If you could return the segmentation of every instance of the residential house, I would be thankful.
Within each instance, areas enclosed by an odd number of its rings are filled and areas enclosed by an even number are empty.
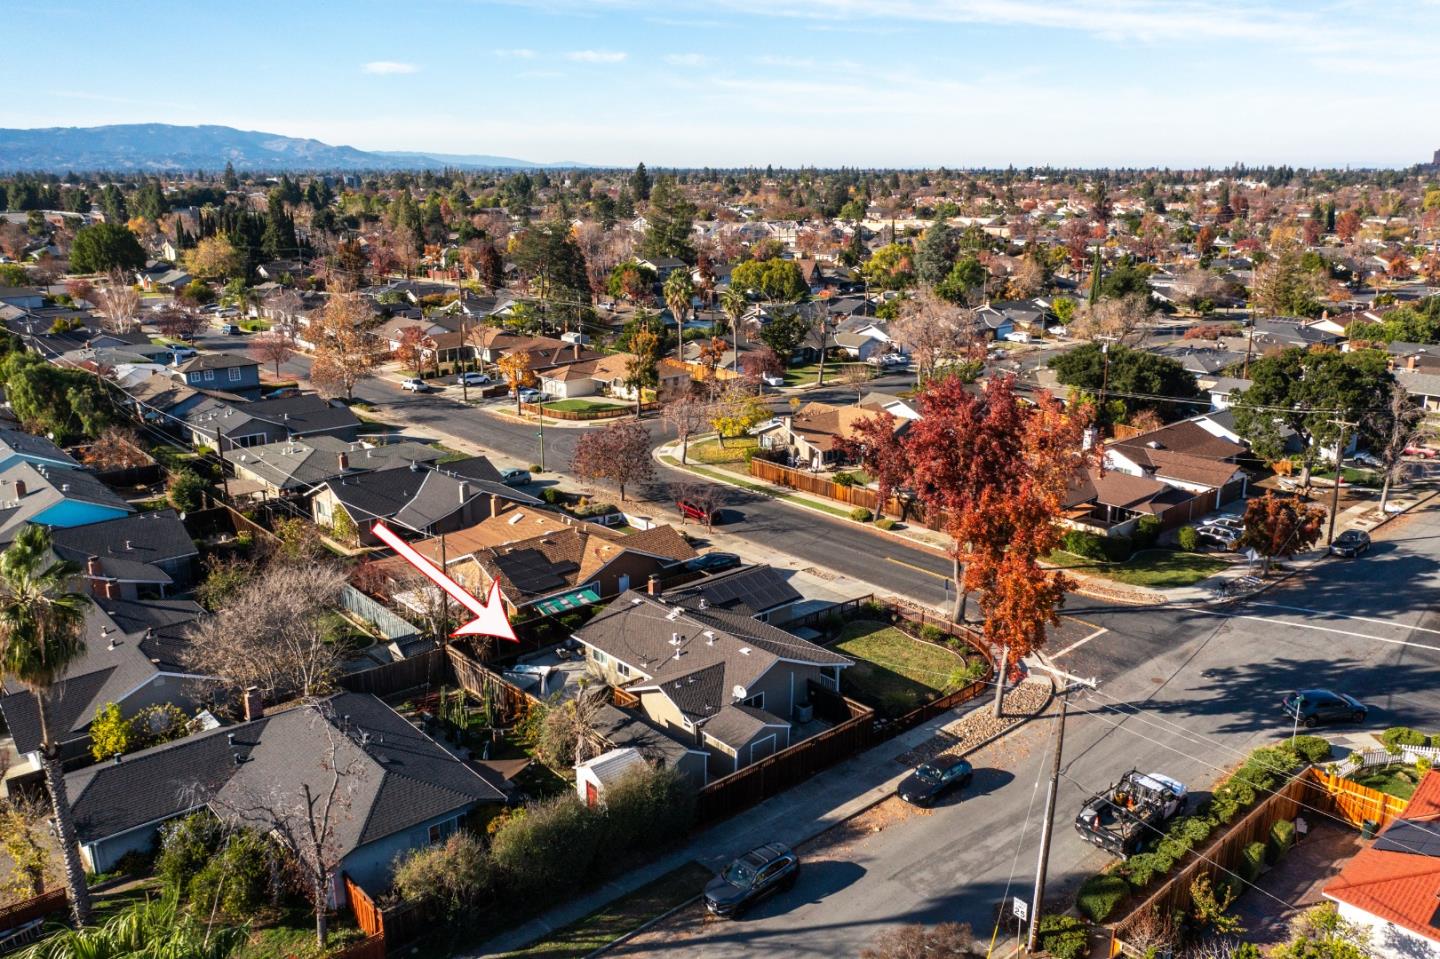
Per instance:
[[[1271,318],[1258,318],[1253,321],[1251,333],[1256,351],[1274,348],[1280,348],[1321,346],[1338,347],[1344,336],[1324,328],[1310,319],[1301,318],[1275,317]]]
[[[1141,517],[1149,515],[1158,518],[1162,529],[1173,528],[1193,519],[1190,504],[1197,498],[1195,493],[1143,476],[1132,475],[1112,469],[1104,471],[1090,467],[1076,473],[1062,503],[1063,519],[1067,526],[1111,536],[1132,535]],[[1210,511],[1208,505],[1203,505],[1195,515]]]
[[[258,399],[261,390],[259,363],[250,357],[228,352],[207,352],[188,358],[174,365],[176,373],[183,378],[187,386],[196,389],[217,389],[249,399]]]
[[[1416,372],[1403,369],[1394,371],[1395,380],[1410,398],[1417,402],[1424,410],[1429,411],[1440,409],[1440,372]]]
[[[693,740],[682,741],[641,713],[633,710],[623,710],[607,703],[600,703],[591,718],[591,728],[595,736],[609,749],[626,748],[637,750],[650,763],[657,766],[676,769],[696,788],[704,787],[708,780],[708,753],[694,745]]]
[[[26,462],[32,465],[49,469],[80,469],[80,463],[61,449],[50,439],[17,429],[0,426],[0,473],[19,462]]]
[[[98,593],[87,608],[84,627],[85,648],[81,656],[58,676],[46,696],[46,722],[65,759],[82,755],[89,749],[89,727],[99,709],[114,702],[128,719],[147,706],[172,703],[192,716],[217,691],[216,679],[195,672],[185,661],[187,628],[205,612],[198,604],[188,600],[125,601]],[[18,762],[6,778],[29,775],[40,768],[41,728],[36,695],[14,678],[6,676],[1,690],[0,706]],[[104,584],[92,580],[93,588],[104,589]]]
[[[658,598],[633,591],[622,594],[573,636],[583,645],[591,671],[640,698],[639,711],[678,738],[710,753],[709,775],[713,778],[733,772],[792,744],[793,724],[810,700],[809,683],[838,691],[841,670],[853,664],[850,659],[740,613],[669,604]]]
[[[1225,376],[1214,376],[1212,377],[1197,377],[1199,388],[1208,395],[1211,409],[1215,411],[1228,409],[1233,404],[1233,393],[1246,391],[1254,382],[1244,378]]]
[[[1195,493],[1213,495],[1212,506],[1216,508],[1247,495],[1248,475],[1236,462],[1248,450],[1244,445],[1213,433],[1194,421],[1184,420],[1107,445],[1104,456],[1106,468],[1137,477],[1148,477],[1165,484]]]
[[[565,524],[525,539],[513,539],[498,545],[476,549],[448,564],[454,578],[478,596],[488,595],[493,584],[511,616],[547,615],[589,605],[673,572],[680,564],[699,555],[673,526],[663,525],[626,536],[594,523]],[[503,526],[523,527],[524,511],[513,508],[480,526],[504,536]]]
[[[250,826],[282,837],[304,831],[306,796],[325,796],[338,769],[344,797],[343,815],[334,816],[329,842],[340,861],[330,898],[335,906],[346,903],[342,874],[376,894],[388,887],[397,858],[406,852],[439,843],[481,808],[496,808],[505,801],[501,791],[374,696],[344,692],[317,703],[304,704],[130,754],[117,763],[102,763],[66,775],[82,855],[90,871],[108,872],[128,852],[153,849],[161,824],[207,807],[228,823]]]
[[[744,566],[704,577],[664,592],[661,596],[666,603],[699,609],[717,609],[740,614],[768,623],[777,624],[787,621],[796,607],[805,602],[805,598],[789,581],[785,574],[768,564]]]
[[[199,563],[199,551],[184,524],[172,509],[137,513],[86,525],[55,529],[51,531],[52,546],[57,555],[76,564],[94,593],[135,601],[145,595],[165,596],[168,592],[189,589],[196,581]]]
[[[537,502],[500,482],[499,472],[482,456],[441,465],[422,465],[415,461],[406,466],[340,476],[320,483],[311,502],[315,522],[366,547],[382,543],[372,530],[376,524],[383,521],[401,535],[431,536],[458,531],[492,515],[502,499],[522,498]]]
[[[41,309],[45,304],[45,295],[41,289],[28,287],[0,287],[0,304],[16,307],[22,310],[31,311]]]
[[[196,446],[210,446],[223,452],[239,447],[260,446],[288,439],[327,435],[352,442],[361,422],[345,404],[313,395],[305,395],[258,401],[251,403],[237,403],[211,398],[198,403],[180,418],[182,427],[188,431],[191,443]]]
[[[1321,895],[1337,904],[1339,917],[1370,932],[1367,954],[1386,959],[1433,959],[1440,956],[1440,843],[1436,842],[1435,823],[1440,817],[1440,774],[1428,772],[1416,788],[1403,814],[1391,822],[1368,847],[1363,847],[1321,890]]]
[[[377,445],[349,441],[323,435],[228,451],[223,455],[237,478],[253,487],[253,495],[279,496],[307,494],[324,481],[341,477],[407,466],[412,463],[427,465],[435,463],[447,454],[432,445],[409,441]],[[232,495],[238,495],[232,483]]]
[[[841,407],[819,402],[810,402],[791,415],[777,417],[753,429],[752,433],[759,437],[759,444],[762,449],[786,452],[791,464],[814,472],[841,465],[840,443],[848,435],[855,424],[887,411],[879,404],[863,404]],[[899,420],[896,426],[897,432],[904,427],[906,420]]]
[[[54,469],[20,461],[0,471],[0,543],[9,543],[22,527],[29,523],[62,528],[75,527],[117,518],[133,513],[134,509],[88,471],[77,469]]]

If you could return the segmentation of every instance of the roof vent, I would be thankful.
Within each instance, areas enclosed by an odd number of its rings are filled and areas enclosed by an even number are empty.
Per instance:
[[[506,522],[510,525],[514,525],[520,522],[524,517],[526,515],[522,512],[518,512]]]
[[[667,614],[666,619],[673,622],[679,618],[682,612],[682,607],[676,606]]]
[[[702,596],[699,598],[698,609],[703,610],[707,608],[707,602],[706,597]]]
[[[672,636],[670,640],[670,645],[675,646],[679,645],[680,641],[680,634],[677,632],[672,632]]]
[[[1151,440],[1146,443],[1147,447],[1154,449],[1164,449],[1164,445],[1160,442],[1156,440]]]
[[[742,655],[748,655],[752,652],[750,647],[741,647],[738,652]]]
[[[707,645],[714,646],[716,639],[714,632],[706,630],[704,634],[707,641]]]

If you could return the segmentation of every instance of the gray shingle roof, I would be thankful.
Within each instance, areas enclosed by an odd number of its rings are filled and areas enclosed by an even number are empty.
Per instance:
[[[83,526],[52,530],[52,544],[60,556],[81,564],[90,556],[97,556],[103,561],[111,561],[156,564],[198,555],[198,550],[181,520],[172,509],[141,513]]]
[[[177,371],[187,374],[196,371],[236,368],[258,367],[259,363],[250,357],[228,352],[208,352],[199,354],[176,366]]]
[[[705,734],[733,748],[737,748],[749,742],[768,727],[789,727],[789,723],[761,709],[731,703],[721,708],[717,714],[704,725]]]
[[[239,449],[229,449],[224,454],[228,461],[279,490],[309,489],[324,481],[341,475],[339,456],[345,454],[348,464],[347,475],[406,466],[411,462],[430,463],[444,457],[444,452],[425,444],[409,441],[374,447],[322,435]]]

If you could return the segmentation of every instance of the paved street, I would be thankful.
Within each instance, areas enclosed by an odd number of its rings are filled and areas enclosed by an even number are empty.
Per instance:
[[[1070,821],[1083,798],[1134,766],[1175,776],[1202,793],[1249,749],[1290,732],[1277,708],[1283,693],[1300,686],[1330,685],[1353,693],[1373,705],[1367,729],[1403,723],[1424,727],[1440,723],[1440,699],[1433,694],[1440,676],[1440,509],[1428,508],[1379,530],[1372,553],[1357,561],[1326,561],[1284,586],[1223,610],[1114,607],[1073,596],[1069,612],[1095,628],[1066,631],[1071,651],[1056,647],[1058,665],[1078,675],[1098,677],[1099,690],[1073,695],[1051,870],[1051,896],[1066,903],[1078,882],[1107,860],[1075,834]],[[995,903],[1008,891],[1029,899],[1043,798],[1046,740],[1054,721],[1037,721],[983,756],[976,789],[930,814],[903,819],[846,848],[843,860],[824,857],[796,886],[736,923],[703,922],[693,910],[627,952],[629,956],[666,951],[666,942],[682,942],[687,955],[856,955],[880,928],[903,922],[966,921],[989,936]]]

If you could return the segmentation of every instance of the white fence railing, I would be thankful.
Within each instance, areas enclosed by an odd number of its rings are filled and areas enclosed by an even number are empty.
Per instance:
[[[1363,769],[1400,763],[1414,764],[1418,759],[1423,758],[1433,763],[1440,759],[1440,747],[1420,746],[1407,746],[1400,746],[1400,754],[1392,754],[1383,749],[1376,749],[1353,752],[1348,759],[1340,764],[1342,769],[1347,766]]]

